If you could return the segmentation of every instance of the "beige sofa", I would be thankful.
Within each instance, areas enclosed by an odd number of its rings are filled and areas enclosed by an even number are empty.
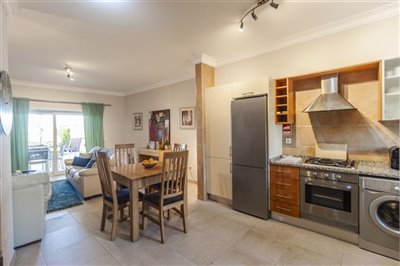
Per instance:
[[[65,166],[65,170],[66,178],[75,189],[79,192],[81,196],[85,199],[98,195],[102,194],[101,186],[100,182],[97,168],[96,163],[90,168],[81,167],[77,166],[73,166],[72,163],[73,159],[64,159]],[[80,157],[89,157],[93,156],[89,153],[81,153]],[[110,165],[113,166],[114,164],[114,154],[110,158]]]

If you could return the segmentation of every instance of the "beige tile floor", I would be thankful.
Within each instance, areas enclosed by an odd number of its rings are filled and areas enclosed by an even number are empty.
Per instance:
[[[134,243],[128,242],[129,232],[126,224],[121,224],[116,241],[109,241],[110,224],[106,224],[106,232],[99,232],[102,198],[97,198],[85,201],[84,205],[53,213],[48,215],[46,221],[46,232],[42,241],[16,250],[16,265],[182,265],[203,265],[207,264],[226,265],[400,265],[400,262],[360,249],[354,245],[272,220],[262,220],[237,212],[217,203],[197,201],[195,195],[196,186],[190,185],[190,191],[188,227],[188,234],[183,234],[181,220],[175,215],[168,221],[166,231],[166,245],[159,244],[159,228],[150,222],[146,230],[141,232],[141,239]]]

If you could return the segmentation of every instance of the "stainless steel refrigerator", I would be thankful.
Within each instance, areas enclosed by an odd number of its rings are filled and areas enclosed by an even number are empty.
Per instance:
[[[268,99],[266,95],[237,99],[231,102],[232,130],[232,155],[233,203],[233,209],[255,216],[266,219],[269,219],[268,204],[268,164],[267,160],[268,156]]]

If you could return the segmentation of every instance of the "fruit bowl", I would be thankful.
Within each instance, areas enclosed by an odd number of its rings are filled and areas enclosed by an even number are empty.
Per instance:
[[[141,163],[144,168],[149,169],[154,168],[158,163],[158,161],[154,160],[151,161],[145,160]]]

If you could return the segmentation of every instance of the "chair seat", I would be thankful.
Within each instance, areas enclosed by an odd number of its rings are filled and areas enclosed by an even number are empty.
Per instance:
[[[126,203],[130,201],[130,196],[128,187],[123,189],[117,190],[116,192],[118,203],[118,204],[122,204]],[[139,201],[143,201],[143,193],[139,192]],[[107,196],[106,195],[105,200],[112,202],[112,198]]]
[[[144,200],[149,202],[155,205],[158,205],[160,200],[160,193],[156,192],[157,193],[146,194]],[[183,200],[183,194],[173,197],[164,199],[163,204],[164,206],[167,205],[175,203]]]

